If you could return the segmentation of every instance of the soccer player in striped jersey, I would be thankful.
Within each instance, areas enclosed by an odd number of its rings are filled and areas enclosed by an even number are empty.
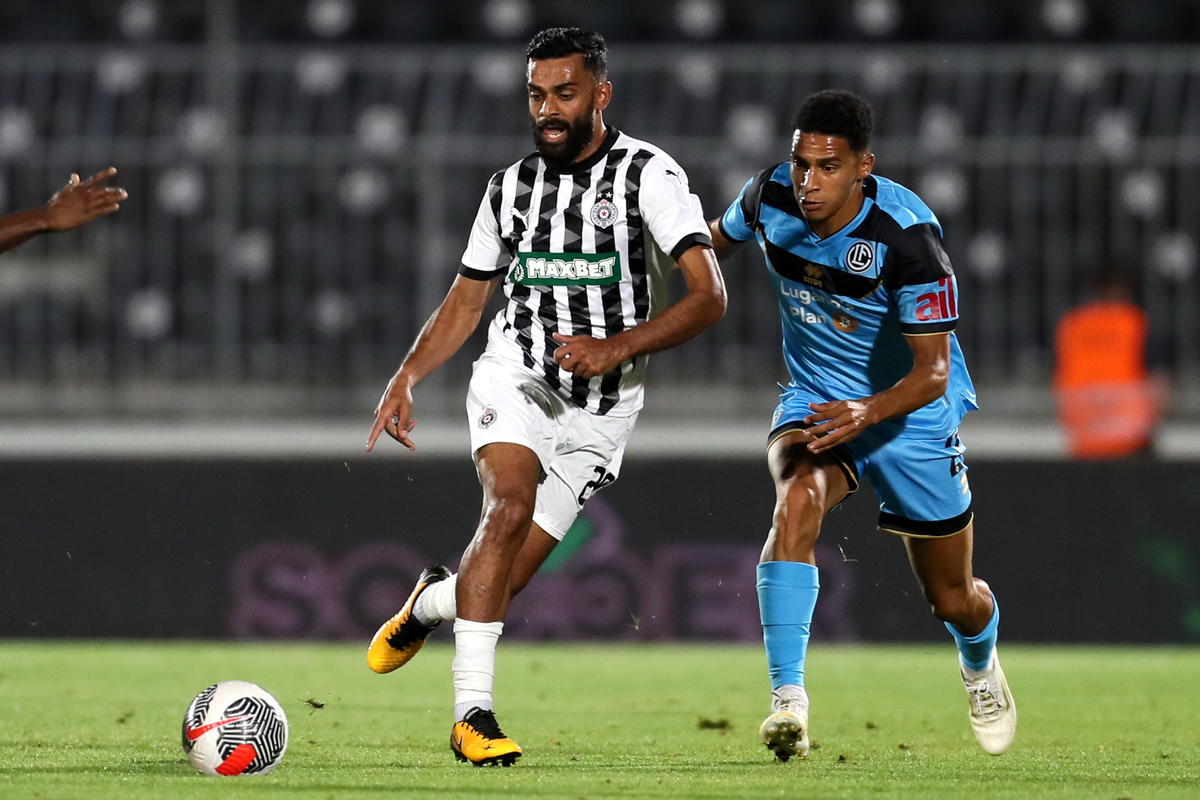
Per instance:
[[[770,167],[751,179],[735,202],[710,227],[717,251],[757,238],[776,289],[782,321],[785,360],[791,377],[772,419],[767,455],[777,497],[773,522],[758,569],[757,585],[772,691],[772,711],[759,730],[764,743],[783,761],[808,752],[808,699],[803,683],[809,630],[819,585],[813,550],[825,515],[868,477],[880,504],[879,528],[903,536],[914,574],[933,610],[957,642],[972,726],[982,747],[992,755],[1006,751],[1015,734],[1016,710],[995,650],[999,608],[987,584],[973,576],[971,496],[958,424],[975,405],[975,392],[953,331],[958,317],[955,280],[936,217],[915,194],[893,181],[872,175],[871,108],[854,94],[826,90],[808,98],[795,117],[790,161]]]
[[[492,694],[496,645],[509,603],[567,532],[588,496],[617,479],[627,438],[641,409],[648,354],[685,342],[722,316],[725,308],[724,286],[701,207],[679,165],[660,149],[605,125],[602,115],[611,98],[605,43],[598,34],[562,27],[537,33],[527,49],[527,94],[536,152],[492,176],[479,209],[459,272],[445,300],[426,323],[379,402],[367,450],[383,432],[413,450],[413,387],[457,351],[477,326],[489,297],[502,285],[508,301],[490,325],[487,349],[475,364],[467,400],[473,454],[484,495],[483,515],[454,577],[441,565],[425,570],[402,610],[379,629],[368,650],[368,664],[376,672],[389,672],[408,662],[441,620],[455,619],[455,723],[450,743],[457,758],[477,764],[511,764],[522,751],[495,723]],[[688,290],[675,304],[665,307],[665,285],[672,267],[681,270]]]

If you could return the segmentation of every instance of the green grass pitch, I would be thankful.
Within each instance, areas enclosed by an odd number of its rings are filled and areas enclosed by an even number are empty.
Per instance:
[[[452,698],[448,646],[431,646],[403,670],[381,677],[366,669],[363,646],[304,644],[25,642],[0,642],[0,796],[7,800],[139,798],[523,798],[900,798],[1083,798],[1101,800],[1200,797],[1200,649],[1001,647],[1020,713],[1017,741],[1008,754],[990,758],[979,749],[970,732],[952,645],[831,647],[816,643],[807,664],[815,748],[809,759],[776,764],[757,739],[757,727],[766,712],[768,693],[762,649],[750,646],[603,646],[502,644],[498,662],[498,716],[506,732],[524,746],[525,756],[512,768],[477,769],[454,761],[448,747]],[[182,715],[194,694],[214,681],[236,678],[259,682],[279,699],[290,716],[290,745],[281,766],[265,777],[202,778],[187,764],[178,741]]]

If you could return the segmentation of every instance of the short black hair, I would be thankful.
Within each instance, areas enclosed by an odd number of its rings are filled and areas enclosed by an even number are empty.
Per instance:
[[[862,153],[868,149],[873,125],[873,113],[870,105],[854,93],[837,90],[824,90],[808,97],[793,117],[793,129],[806,133],[813,133],[846,138],[851,150]]]
[[[582,55],[585,66],[598,80],[607,80],[607,48],[604,39],[599,33],[572,27],[559,27],[546,29],[536,34],[530,42],[526,50],[527,59],[540,60],[566,57],[577,53]]]

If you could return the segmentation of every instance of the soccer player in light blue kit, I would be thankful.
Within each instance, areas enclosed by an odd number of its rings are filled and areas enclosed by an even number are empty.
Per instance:
[[[869,105],[851,93],[825,90],[808,98],[795,117],[791,160],[756,174],[722,217],[709,223],[718,252],[757,238],[778,293],[786,363],[791,377],[772,419],[767,458],[777,493],[773,522],[757,572],[757,587],[773,698],[771,712],[759,730],[764,743],[781,761],[808,754],[808,699],[804,687],[804,662],[819,583],[813,551],[824,516],[868,478],[880,503],[879,528],[904,537],[912,569],[936,617],[944,622],[957,643],[974,732],[985,751],[996,756],[1009,748],[1016,730],[1016,709],[995,651],[999,610],[987,583],[973,576],[971,496],[958,425],[966,412],[976,407],[974,389],[953,331],[958,316],[956,284],[936,217],[911,190],[871,173],[875,158],[868,149],[873,117]]]

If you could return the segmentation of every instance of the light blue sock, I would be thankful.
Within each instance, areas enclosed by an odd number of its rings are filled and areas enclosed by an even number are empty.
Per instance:
[[[982,671],[987,667],[996,642],[999,617],[998,604],[993,594],[993,613],[987,625],[981,632],[974,636],[966,636],[959,631],[949,622],[944,623],[954,637],[964,664],[969,668],[976,671]]]
[[[757,591],[764,634],[764,641],[772,689],[791,684],[804,686],[804,665],[811,623],[819,589],[818,571],[815,566],[800,562],[774,561],[759,564],[757,568]]]

